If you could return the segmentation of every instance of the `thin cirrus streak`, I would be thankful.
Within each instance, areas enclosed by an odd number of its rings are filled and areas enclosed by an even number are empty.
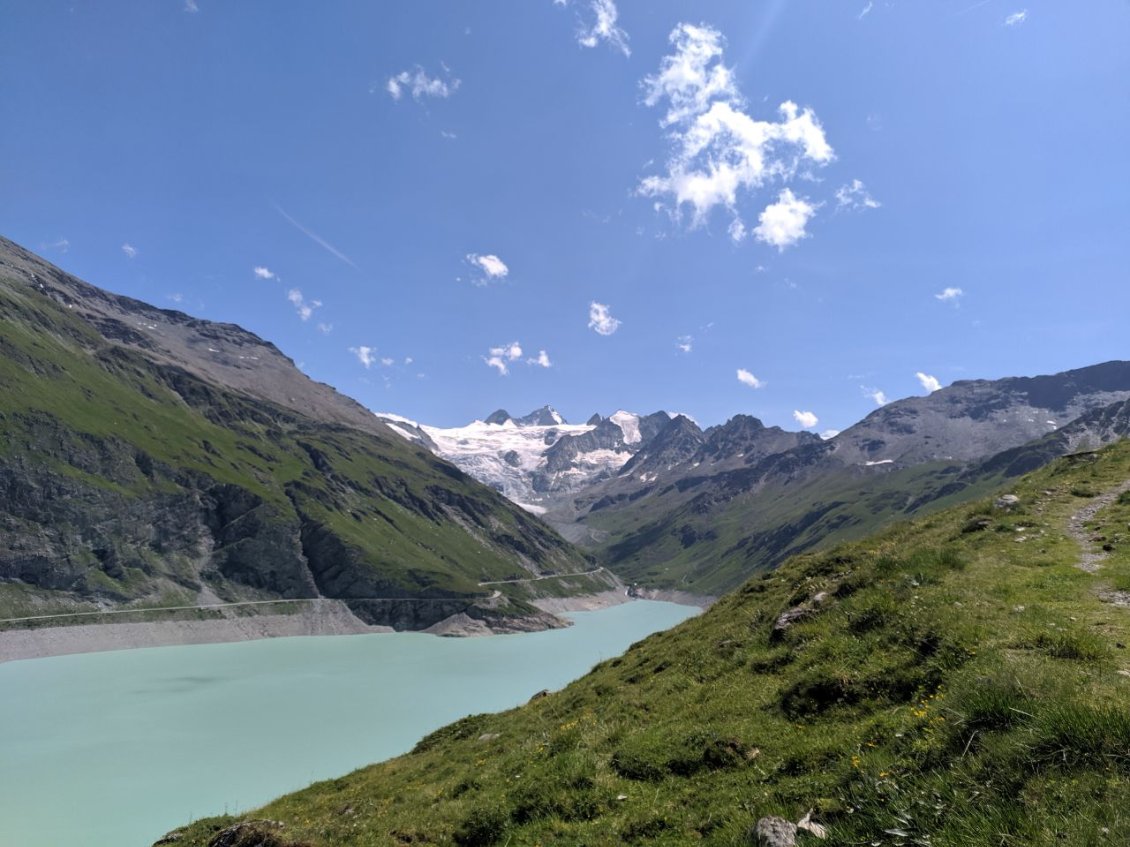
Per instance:
[[[309,238],[340,260],[357,270],[361,270],[356,263],[332,245],[315,233],[307,228],[292,217],[277,203],[273,206],[279,214],[293,226]]]

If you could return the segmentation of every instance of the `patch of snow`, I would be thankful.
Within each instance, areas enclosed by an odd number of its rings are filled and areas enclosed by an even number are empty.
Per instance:
[[[620,410],[610,416],[609,420],[621,429],[626,444],[634,444],[641,442],[641,436],[639,428],[639,416],[622,410]]]
[[[865,462],[865,466],[873,466],[889,464],[893,463],[894,460],[888,459],[884,459],[886,460],[868,461]]]
[[[515,504],[526,511],[536,515],[542,515],[548,512],[546,508],[538,505],[526,503],[518,501],[514,501]]]

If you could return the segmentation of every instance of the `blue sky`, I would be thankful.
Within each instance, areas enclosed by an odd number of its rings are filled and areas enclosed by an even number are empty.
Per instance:
[[[515,0],[288,3],[206,0],[0,2],[0,232],[95,284],[166,307],[242,325],[273,341],[308,372],[368,405],[438,425],[460,424],[502,406],[517,414],[550,402],[572,421],[618,409],[683,411],[708,426],[741,411],[788,428],[843,429],[887,400],[968,378],[1044,373],[1130,356],[1130,49],[1130,2],[1103,0],[1081,4],[1033,0],[680,0]]]

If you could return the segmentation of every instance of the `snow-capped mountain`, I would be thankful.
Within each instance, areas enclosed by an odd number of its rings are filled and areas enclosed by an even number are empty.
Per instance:
[[[564,496],[615,475],[672,417],[663,411],[643,416],[621,410],[606,418],[595,414],[584,424],[570,424],[549,405],[516,419],[503,409],[461,427],[444,428],[425,425],[391,413],[377,413],[378,417],[404,438],[421,444],[529,511],[540,514]]]

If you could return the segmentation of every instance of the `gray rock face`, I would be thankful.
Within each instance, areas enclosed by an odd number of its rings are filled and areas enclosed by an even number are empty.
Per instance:
[[[795,847],[797,836],[797,825],[777,816],[768,816],[759,819],[752,832],[750,842],[759,847]]]

